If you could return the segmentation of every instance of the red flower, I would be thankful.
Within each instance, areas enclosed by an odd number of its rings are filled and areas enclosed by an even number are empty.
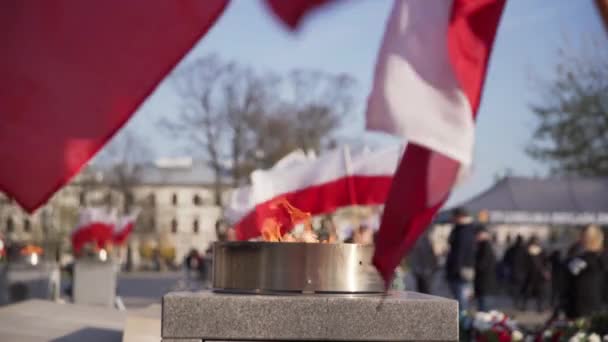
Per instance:
[[[499,342],[509,342],[511,341],[511,337],[509,332],[505,330],[498,332],[498,338]]]
[[[559,331],[555,333],[552,337],[551,341],[554,342],[559,342],[559,341],[563,334],[563,331]]]

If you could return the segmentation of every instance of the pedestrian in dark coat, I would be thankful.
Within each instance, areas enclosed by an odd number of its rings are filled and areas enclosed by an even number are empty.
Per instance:
[[[511,296],[515,306],[520,307],[523,301],[521,294],[524,284],[526,276],[526,272],[527,252],[521,235],[518,235],[514,244],[509,247],[506,251],[502,262],[506,269],[507,277],[507,283],[508,291]]]
[[[464,208],[456,208],[453,212],[453,218],[454,226],[448,239],[450,247],[446,261],[446,276],[448,284],[453,295],[458,300],[460,310],[468,310],[468,296],[472,291],[472,284],[474,277],[475,251],[475,237],[476,233],[472,218]]]
[[[550,301],[553,308],[558,306],[562,291],[564,274],[564,265],[561,254],[560,250],[556,250],[551,253],[550,258],[551,276],[551,297]]]
[[[428,228],[423,235],[418,240],[409,255],[407,260],[413,275],[416,281],[416,287],[418,292],[429,294],[431,292],[432,282],[432,278],[438,266],[437,258],[433,250],[428,231]]]
[[[547,257],[540,244],[536,236],[532,236],[529,241],[527,250],[526,271],[525,283],[522,289],[523,303],[523,310],[525,310],[528,299],[536,299],[537,311],[542,312],[547,289],[547,283],[550,278],[547,262]]]
[[[491,308],[491,299],[496,290],[496,257],[491,242],[490,235],[485,228],[480,228],[476,237],[477,243],[475,257],[475,268],[474,291],[478,307],[478,311],[488,312]]]
[[[602,309],[602,301],[605,294],[604,283],[608,269],[605,258],[602,255],[604,235],[600,228],[596,226],[589,226],[584,230],[580,241],[582,249],[581,253],[577,256],[570,258],[566,261],[566,268],[564,286],[562,298],[562,305],[567,317],[572,319],[590,315]]]

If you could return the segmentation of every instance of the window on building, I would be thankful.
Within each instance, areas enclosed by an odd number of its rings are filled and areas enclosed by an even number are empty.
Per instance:
[[[6,221],[6,231],[7,233],[11,233],[14,232],[14,222],[12,218],[10,216]]]
[[[174,193],[172,196],[172,203],[173,205],[177,205],[178,203],[178,199],[177,194]]]
[[[150,205],[154,206],[156,203],[156,199],[155,194],[152,193],[148,195],[148,200]]]
[[[195,195],[194,195],[193,199],[193,203],[195,206],[199,206],[202,205],[202,201],[201,197],[197,194]]]
[[[29,233],[31,230],[31,224],[30,220],[26,218],[23,222],[23,228],[24,232],[25,232]]]
[[[199,232],[199,220],[197,219],[196,218],[193,222],[193,232],[196,234],[200,233]]]
[[[82,191],[81,191],[79,195],[79,204],[82,206],[86,206],[86,192]]]
[[[176,232],[177,234],[178,227],[178,223],[177,219],[173,218],[175,219],[172,219],[171,224],[171,232],[175,234]]]
[[[50,222],[50,215],[49,211],[45,209],[46,210],[42,210],[40,217],[40,225],[43,233],[46,234],[48,233]]]
[[[114,200],[111,192],[109,191],[105,194],[104,199],[104,203],[107,205],[111,206],[114,202]]]
[[[135,199],[134,200],[134,196],[131,192],[127,192],[125,195],[125,200],[126,206],[130,208],[133,204]]]

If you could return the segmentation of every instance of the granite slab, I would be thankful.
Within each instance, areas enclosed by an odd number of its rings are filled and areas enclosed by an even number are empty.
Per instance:
[[[60,271],[58,265],[54,263],[45,262],[35,266],[23,264],[15,263],[0,265],[0,305],[10,304],[19,301],[30,299],[58,299],[60,292]]]
[[[194,292],[175,292],[164,295],[161,326],[163,341],[186,339],[208,341],[227,340],[242,341],[253,340],[296,341],[300,340],[369,341],[458,341],[458,307],[456,301],[412,292],[396,292],[386,296],[310,295],[266,295],[224,294],[208,291]]]

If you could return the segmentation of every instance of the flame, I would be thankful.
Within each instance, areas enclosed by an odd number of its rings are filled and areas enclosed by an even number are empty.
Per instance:
[[[261,231],[263,241],[274,242],[294,242],[298,241],[309,242],[319,242],[313,231],[311,214],[303,211],[295,207],[283,197],[270,204],[270,208],[274,215],[265,219],[263,222]],[[282,228],[286,228],[290,231],[297,224],[304,224],[304,232],[303,237],[298,238],[294,237],[291,233],[287,232],[283,235],[281,232]],[[281,218],[285,218],[283,219],[288,222],[281,222]]]
[[[289,217],[292,227],[298,224],[303,223],[305,227],[305,230],[312,231],[312,223],[311,214],[303,211],[295,207],[284,198],[281,198],[270,207],[275,208],[282,207],[285,211]]]
[[[281,229],[282,225],[278,222],[276,218],[272,217],[265,219],[263,223],[262,230],[262,237],[264,241],[271,242],[277,242],[281,241]]]
[[[27,245],[21,249],[20,252],[21,255],[25,255],[38,254],[38,255],[43,254],[44,250],[40,247],[35,245]]]

